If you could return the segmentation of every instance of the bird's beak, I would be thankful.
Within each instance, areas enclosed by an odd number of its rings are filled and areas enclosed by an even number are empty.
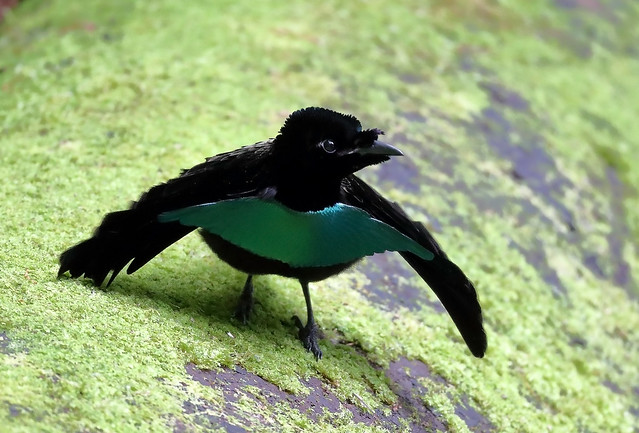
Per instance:
[[[359,148],[357,152],[361,155],[370,155],[372,154],[377,155],[400,156],[404,155],[400,150],[393,146],[387,143],[377,140],[376,139],[370,147],[365,147]]]

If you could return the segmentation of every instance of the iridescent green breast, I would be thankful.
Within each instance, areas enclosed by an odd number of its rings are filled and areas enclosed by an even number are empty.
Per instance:
[[[276,201],[253,198],[243,198],[199,205],[163,213],[158,218],[160,222],[179,221],[182,225],[200,227],[232,243],[260,256],[281,261],[293,267],[327,266],[349,262],[365,256],[386,251],[404,251],[413,253],[425,260],[434,258],[431,252],[392,227],[372,217],[361,209],[340,203],[315,212],[300,212],[292,210]]]

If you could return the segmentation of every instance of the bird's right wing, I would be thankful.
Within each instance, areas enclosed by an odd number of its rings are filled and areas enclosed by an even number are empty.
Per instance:
[[[375,218],[391,226],[432,252],[435,257],[431,260],[425,260],[409,252],[401,252],[403,257],[416,271],[433,290],[447,310],[473,355],[483,358],[487,345],[486,335],[483,327],[483,321],[481,307],[478,301],[476,290],[471,282],[456,264],[450,261],[448,257],[433,237],[421,223],[412,221],[404,211],[395,203],[388,201],[362,180],[352,174],[342,181],[342,203],[357,207],[365,211]]]
[[[188,170],[184,170],[180,176],[153,187],[142,195],[129,209],[110,213],[106,215],[92,237],[66,250],[60,257],[59,275],[69,271],[72,277],[85,276],[92,279],[96,285],[100,285],[111,271],[110,284],[118,273],[128,264],[127,273],[133,273],[170,245],[192,231],[195,227],[187,227],[177,222],[162,223],[157,219],[161,213],[199,204],[239,197],[255,197],[269,187],[268,159],[271,145],[270,140],[212,157]]]

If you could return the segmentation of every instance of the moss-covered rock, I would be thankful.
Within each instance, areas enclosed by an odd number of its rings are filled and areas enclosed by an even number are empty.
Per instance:
[[[481,1],[251,2],[234,0],[217,2],[29,0],[8,12],[0,26],[0,352],[0,417],[3,431],[269,431],[634,432],[639,429],[639,325],[637,236],[639,232],[638,155],[639,6],[631,0]],[[395,255],[375,256],[346,273],[312,286],[317,320],[324,330],[324,359],[318,362],[300,346],[290,316],[305,311],[299,283],[274,276],[256,279],[257,310],[246,327],[230,319],[244,277],[211,255],[196,236],[189,236],[133,275],[121,275],[106,292],[83,281],[56,278],[58,253],[89,235],[106,212],[125,207],[144,190],[213,154],[274,135],[288,112],[313,104],[355,114],[368,127],[379,127],[408,155],[361,174],[431,227],[451,257],[476,283],[484,308],[490,348],[480,361],[469,354],[448,316],[424,283]]]

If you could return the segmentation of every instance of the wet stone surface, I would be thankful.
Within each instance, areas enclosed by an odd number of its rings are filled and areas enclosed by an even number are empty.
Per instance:
[[[29,414],[33,411],[30,408],[19,404],[12,403],[3,399],[0,392],[0,406],[4,406],[10,417],[18,417]],[[28,349],[22,348],[17,350],[10,346],[12,342],[4,331],[0,333],[0,355],[6,355],[10,356],[20,352],[28,353]]]
[[[614,20],[614,12],[610,9],[599,0],[555,0],[555,3],[558,7],[569,10],[573,10],[589,12],[595,14],[599,17],[610,20]]]
[[[32,411],[31,409],[25,406],[17,404],[8,404],[8,408],[9,414],[12,417],[17,417],[31,413]]]
[[[513,241],[510,242],[510,246],[521,253],[525,257],[527,262],[534,264],[537,270],[541,275],[543,279],[548,285],[552,291],[554,296],[559,297],[567,297],[568,295],[567,291],[560,279],[555,269],[548,264],[548,260],[546,254],[544,253],[543,246],[540,240],[535,240],[532,246],[527,249],[524,248]]]
[[[565,195],[566,191],[575,185],[559,171],[552,157],[547,151],[547,147],[542,137],[525,124],[517,124],[507,118],[500,105],[504,105],[498,98],[494,102],[498,105],[485,108],[473,124],[469,125],[469,133],[481,133],[490,147],[494,149],[499,157],[506,159],[512,163],[514,176],[529,186],[537,196],[543,198],[546,203],[557,211],[567,228],[571,231],[575,230],[573,211],[564,205],[561,198]],[[517,139],[513,140],[514,135]]]
[[[574,183],[561,172],[550,153],[543,137],[533,129],[527,116],[534,116],[523,97],[501,85],[485,82],[482,86],[489,96],[491,102],[474,121],[466,124],[467,134],[471,136],[481,135],[496,155],[512,164],[512,175],[514,180],[527,186],[545,209],[525,198],[501,195],[495,192],[489,183],[481,182],[471,185],[460,180],[455,185],[456,189],[465,193],[482,212],[490,212],[500,215],[505,208],[518,209],[518,219],[522,225],[529,224],[539,225],[554,233],[581,255],[582,263],[596,276],[626,289],[633,296],[637,295],[631,291],[632,279],[629,266],[623,257],[623,251],[626,239],[630,236],[630,231],[624,219],[623,198],[625,194],[624,187],[616,171],[609,166],[604,177],[590,176],[594,188],[608,192],[608,209],[601,209],[602,215],[611,229],[606,236],[608,247],[606,252],[595,252],[584,245],[585,236],[580,233],[576,216],[581,208],[593,200],[589,191],[580,191],[577,207],[568,207],[565,198],[575,187]],[[512,241],[511,247],[521,253],[531,265],[537,268],[555,295],[568,296],[559,277],[550,264],[553,260],[545,254],[542,243],[538,240],[531,243],[524,244]],[[564,226],[558,228],[547,213],[547,209],[552,209]],[[589,115],[590,121],[601,125],[602,120]],[[612,133],[619,133],[609,125]]]
[[[630,234],[623,217],[623,186],[617,173],[612,169],[607,170],[605,178],[594,178],[590,181],[599,189],[609,191],[609,209],[604,211],[604,218],[612,218],[610,225],[612,229],[607,235],[608,251],[595,252],[583,245],[584,238],[579,231],[576,215],[582,202],[585,206],[592,198],[587,191],[581,191],[577,208],[567,205],[565,198],[576,186],[557,166],[542,135],[535,129],[540,121],[531,110],[529,102],[519,93],[491,80],[494,74],[483,70],[486,79],[479,84],[489,97],[489,103],[471,123],[450,119],[452,123],[465,128],[469,137],[482,137],[498,159],[507,160],[512,166],[512,179],[523,184],[535,195],[537,202],[532,202],[529,198],[502,194],[496,190],[490,179],[470,182],[455,174],[460,160],[442,144],[423,145],[399,132],[391,138],[399,146],[409,149],[408,163],[401,161],[382,165],[376,170],[377,185],[389,184],[394,187],[423,194],[429,188],[461,192],[473,202],[479,212],[498,215],[515,210],[519,224],[540,226],[560,237],[582,257],[582,263],[597,277],[628,289],[632,282],[629,266],[623,258],[624,241]],[[364,288],[367,296],[387,309],[392,310],[401,307],[416,309],[425,304],[434,306],[436,310],[442,311],[438,303],[429,303],[422,290],[415,290],[407,281],[414,276],[412,270],[396,257],[375,256],[364,265],[363,269],[370,281]],[[555,296],[569,298],[566,290],[552,263],[552,257],[548,257],[541,241],[525,242],[512,239],[510,246],[525,258],[528,263],[536,268]],[[449,215],[446,225],[442,224],[425,209],[417,209],[432,223],[429,227],[437,239],[437,233],[451,226],[466,228],[464,219]],[[418,170],[409,159],[422,158],[431,160],[441,174],[445,174],[450,184],[445,184]],[[425,124],[422,116],[406,115],[407,120]],[[586,115],[590,121],[599,124],[605,121],[593,115]],[[563,226],[558,227],[554,219],[558,219]]]
[[[488,420],[477,410],[472,405],[469,401],[468,396],[463,396],[461,404],[456,404],[455,412],[467,425],[470,430],[476,433],[487,433],[495,431],[495,426]]]
[[[186,369],[188,375],[200,384],[222,390],[224,398],[223,410],[205,401],[188,401],[183,404],[183,412],[194,417],[195,423],[206,428],[221,427],[230,432],[245,432],[258,423],[267,427],[277,429],[279,425],[275,418],[262,416],[254,411],[246,414],[238,403],[247,398],[259,406],[266,405],[272,410],[289,412],[295,409],[314,421],[323,420],[330,422],[333,418],[337,424],[339,414],[348,411],[353,422],[382,428],[387,431],[403,431],[407,424],[412,432],[445,432],[449,430],[440,415],[431,409],[425,401],[428,389],[423,385],[424,381],[447,387],[446,380],[432,373],[425,363],[402,358],[390,364],[386,374],[391,383],[391,389],[397,394],[397,404],[371,411],[363,402],[342,401],[318,379],[312,378],[303,382],[309,391],[309,395],[299,396],[283,391],[268,381],[239,367],[217,371],[198,369],[194,364],[187,364]],[[473,432],[493,432],[492,424],[481,415],[470,403],[467,397],[454,410]],[[184,425],[178,422],[173,429],[177,432],[184,431]]]
[[[245,421],[247,426],[254,425],[257,417],[259,422],[272,427],[278,427],[277,421],[272,418],[267,419],[254,412],[248,414],[243,412],[237,405],[240,399],[248,398],[258,405],[280,406],[279,410],[287,411],[296,410],[315,421],[326,417],[327,413],[335,415],[346,410],[351,412],[353,421],[369,424],[384,420],[378,420],[376,415],[368,413],[352,403],[342,402],[317,378],[312,378],[306,381],[302,381],[309,391],[309,395],[299,396],[284,392],[276,386],[260,377],[238,366],[234,370],[226,369],[221,371],[201,370],[192,364],[187,364],[186,370],[192,379],[204,385],[223,390],[225,404],[223,413],[209,412],[212,407],[204,403],[185,402],[184,407],[186,413],[196,414],[200,422],[208,420],[211,426],[229,424],[229,419]],[[253,392],[248,391],[246,387],[253,387]]]
[[[444,387],[448,386],[446,380],[434,374],[427,365],[419,361],[401,358],[391,364],[387,372],[388,377],[393,381],[391,387],[398,396],[400,406],[417,412],[419,420],[430,421],[431,415],[442,417],[424,404],[424,396],[428,394],[428,389],[422,384],[422,380],[426,379],[430,382]],[[467,425],[472,432],[494,432],[494,427],[470,402],[467,396],[463,396],[460,404],[456,405],[455,412]],[[439,424],[430,424],[428,428],[448,431],[444,424],[440,422]],[[424,428],[425,424],[410,426],[414,428]]]
[[[444,144],[429,140],[429,147],[401,132],[391,134],[388,141],[411,149],[407,156],[375,168],[376,188],[383,192],[386,184],[410,194],[426,194],[429,188],[460,192],[471,200],[478,212],[500,215],[514,210],[519,225],[533,224],[556,233],[567,246],[577,251],[585,267],[596,277],[633,293],[633,278],[623,253],[630,231],[623,218],[623,198],[626,192],[617,172],[611,167],[602,175],[591,175],[589,182],[608,197],[607,209],[601,209],[601,217],[611,229],[606,235],[606,249],[594,251],[584,246],[578,222],[579,207],[570,207],[563,198],[576,187],[556,163],[543,136],[536,128],[544,124],[523,94],[498,82],[496,73],[477,63],[471,48],[459,50],[458,67],[464,71],[478,73],[483,78],[479,83],[489,102],[471,121],[449,119],[451,124],[465,131],[469,138],[479,138],[492,153],[493,159],[510,162],[512,179],[530,190],[542,206],[526,198],[500,194],[488,180],[478,180],[471,183],[458,175],[459,157]],[[282,390],[272,383],[238,366],[217,371],[203,370],[191,363],[184,366],[188,377],[201,385],[221,391],[223,403],[203,400],[183,401],[182,410],[202,429],[221,429],[228,432],[253,432],[258,425],[277,431],[282,425],[276,420],[279,415],[289,418],[294,411],[315,422],[339,423],[339,417],[345,413],[357,424],[378,427],[387,431],[405,431],[407,425],[412,432],[446,432],[450,430],[442,416],[428,404],[428,393],[439,392],[446,394],[454,385],[433,373],[424,362],[399,358],[391,363],[385,372],[390,388],[398,398],[394,405],[372,410],[356,395],[342,402],[331,387],[315,376],[301,382],[309,392],[304,395],[295,395]],[[370,302],[387,311],[414,310],[429,307],[437,313],[444,313],[443,306],[426,295],[428,289],[398,254],[383,254],[368,259],[359,268],[370,280],[360,291]],[[553,41],[583,58],[592,57],[593,40],[610,50],[615,51],[604,35],[598,34],[585,17],[597,17],[614,23],[624,11],[615,9],[617,1],[605,2],[598,0],[554,0],[556,7],[574,16],[569,29],[547,28],[538,29],[540,38]],[[569,294],[540,239],[525,242],[513,237],[508,244],[512,252],[520,255],[537,270],[555,297],[569,299]],[[494,432],[496,428],[468,396],[462,396],[455,405],[454,413],[474,432]],[[453,226],[466,228],[467,223],[462,216],[449,215],[441,221],[425,209],[418,209],[435,235]],[[584,120],[614,136],[622,138],[622,134],[609,121],[583,109],[580,114]],[[428,159],[451,183],[444,183],[431,173],[422,172],[415,162],[417,158]],[[406,120],[427,127],[428,119],[418,112],[406,111],[396,114]],[[5,332],[0,332],[0,355],[15,354],[14,346]],[[9,416],[18,417],[29,412],[29,408],[4,401]],[[540,410],[553,411],[543,397],[530,395],[527,399]],[[621,385],[606,378],[601,384],[617,395],[625,392]],[[572,346],[585,347],[589,344],[582,336],[565,334]],[[424,76],[405,74],[399,77],[403,83],[423,83]],[[73,64],[72,58],[46,68],[53,73]],[[184,423],[173,419],[174,432],[192,431]],[[590,200],[587,191],[581,191],[580,204]],[[625,47],[630,55],[639,56],[637,47]],[[269,410],[247,412],[246,407],[267,407]],[[549,218],[545,208],[552,210],[559,218]],[[357,356],[366,357],[367,353],[358,347]],[[629,412],[639,418],[638,405]],[[632,391],[639,398],[639,385]],[[105,33],[105,40],[114,38]],[[55,375],[48,380],[59,381]]]
[[[439,313],[446,311],[439,301],[430,301],[426,294],[427,287],[422,284],[416,284],[409,281],[416,277],[416,273],[407,265],[399,254],[395,253],[378,254],[367,259],[358,269],[366,274],[368,281],[360,290],[367,298],[371,302],[388,311],[395,311],[401,308],[406,308],[410,310],[420,310],[425,304]]]
[[[404,191],[415,193],[420,191],[420,182],[419,170],[409,158],[398,158],[398,159],[380,166],[377,171],[377,175],[380,185],[388,182],[392,183],[394,187],[400,188]],[[376,188],[381,191],[382,187]],[[401,144],[396,145],[401,146]]]

